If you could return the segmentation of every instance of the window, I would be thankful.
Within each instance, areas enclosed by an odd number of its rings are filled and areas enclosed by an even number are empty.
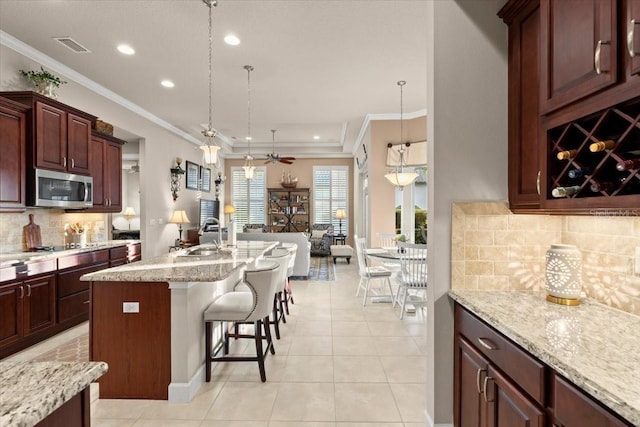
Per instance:
[[[313,171],[313,175],[314,223],[330,223],[334,225],[336,235],[341,232],[348,236],[348,219],[342,219],[342,228],[340,231],[340,220],[335,218],[336,209],[346,209],[349,217],[348,204],[348,189],[349,183],[347,166],[314,166]]]
[[[234,223],[236,231],[240,232],[245,224],[265,224],[266,218],[265,212],[266,202],[266,167],[256,167],[253,179],[249,180],[246,179],[244,170],[240,167],[231,167],[231,203],[235,206]]]

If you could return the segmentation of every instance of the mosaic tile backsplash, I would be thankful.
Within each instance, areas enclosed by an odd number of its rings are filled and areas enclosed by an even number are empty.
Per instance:
[[[640,217],[531,215],[511,214],[507,202],[457,202],[452,206],[452,251],[451,280],[453,289],[522,290],[544,290],[545,254],[552,242],[576,245],[582,253],[583,267],[583,291],[585,295],[611,306],[640,316],[640,276],[634,274],[634,262],[635,248],[640,246]]]
[[[107,240],[108,215],[97,213],[67,213],[63,210],[53,209],[27,209],[25,213],[5,214],[0,214],[0,253],[20,251],[26,248],[23,233],[23,227],[29,223],[29,214],[34,214],[34,223],[40,226],[42,238],[42,245],[47,246],[60,246],[64,244],[64,225],[79,223],[84,229],[87,234],[87,242],[101,242]]]

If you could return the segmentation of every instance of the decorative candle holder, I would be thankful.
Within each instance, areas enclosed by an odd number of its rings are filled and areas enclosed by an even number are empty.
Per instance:
[[[546,299],[551,302],[564,305],[578,305],[580,302],[580,296],[582,288],[582,263],[581,254],[575,245],[553,244],[546,253],[546,283],[545,288],[548,295]]]

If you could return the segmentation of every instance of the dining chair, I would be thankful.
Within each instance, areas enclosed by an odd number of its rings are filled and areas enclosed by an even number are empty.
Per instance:
[[[377,237],[379,246],[383,248],[392,248],[390,249],[396,248],[398,242],[397,242],[396,238],[401,235],[391,233],[377,233],[376,236]],[[399,266],[397,263],[389,262],[383,262],[383,266],[388,269],[393,273],[397,273],[399,270]]]
[[[390,280],[392,273],[390,270],[382,266],[369,266],[366,254],[366,245],[365,238],[359,238],[355,235],[356,251],[358,262],[360,279],[355,297],[359,296],[360,290],[364,288],[363,305],[364,307],[366,305],[367,297],[370,287],[370,280],[383,279],[386,281],[391,296],[393,299],[393,291]]]
[[[398,286],[392,305],[394,308],[396,303],[401,304],[401,309],[400,318],[402,319],[404,315],[407,299],[409,298],[411,303],[415,305],[424,305],[426,302],[427,278],[427,245],[398,242],[398,248],[400,252],[400,271],[397,278]],[[409,292],[411,290],[424,291],[424,298],[421,300],[411,298]]]
[[[254,361],[258,362],[261,380],[265,383],[266,379],[264,360],[268,353],[275,354],[269,323],[269,317],[272,311],[274,295],[281,284],[280,277],[280,265],[275,262],[264,262],[251,269],[244,270],[243,284],[248,288],[249,292],[227,292],[217,297],[204,312],[205,332],[205,378],[207,383],[211,380],[211,362],[241,362]],[[229,354],[229,337],[240,338],[253,338],[256,346],[256,356],[234,355]],[[254,325],[253,334],[228,333],[227,323],[250,322]],[[213,322],[221,322],[223,334],[222,340],[214,345],[213,340]],[[264,349],[262,340],[266,340],[266,346]]]

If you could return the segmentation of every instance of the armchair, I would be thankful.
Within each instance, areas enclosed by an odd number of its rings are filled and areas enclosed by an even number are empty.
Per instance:
[[[309,240],[311,244],[311,255],[321,255],[326,256],[330,255],[330,247],[333,243],[334,235],[334,226],[331,224],[314,224],[311,228],[311,236]]]

